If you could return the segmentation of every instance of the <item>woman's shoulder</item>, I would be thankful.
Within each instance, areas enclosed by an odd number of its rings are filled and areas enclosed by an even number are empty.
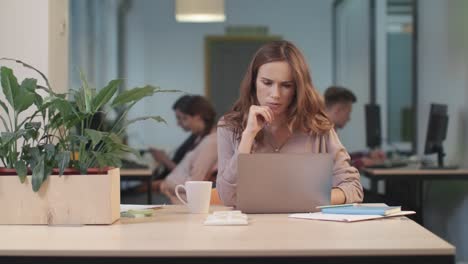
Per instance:
[[[323,139],[328,139],[331,137],[336,136],[336,133],[333,127],[331,129],[324,131],[319,132],[309,131],[301,131],[296,133],[305,137],[308,137],[312,139],[322,140]]]
[[[212,131],[201,139],[199,146],[214,145],[216,145],[217,137],[216,133],[216,129],[213,129]]]
[[[217,124],[217,129],[218,133],[223,133],[232,134],[234,133],[234,129],[226,120],[223,115],[223,117],[220,118]]]
[[[334,128],[332,128],[328,130],[320,133],[314,132],[304,132],[300,133],[301,136],[305,138],[309,138],[309,140],[331,144],[341,143],[337,134]]]

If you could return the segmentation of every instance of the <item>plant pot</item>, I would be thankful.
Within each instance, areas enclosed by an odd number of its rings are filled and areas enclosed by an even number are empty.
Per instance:
[[[0,167],[0,176],[3,175],[16,175],[16,169],[12,168],[10,168]]]
[[[31,176],[27,176],[26,181],[22,184],[17,176],[0,176],[0,207],[2,211],[2,217],[0,217],[0,224],[40,224],[59,225],[82,224],[111,224],[117,220],[120,216],[120,172],[118,168],[114,168],[102,173],[82,175],[78,174],[66,175],[60,177],[57,175],[51,175],[43,184],[37,193],[33,192],[31,184]]]
[[[105,167],[103,168],[88,168],[87,174],[86,175],[105,174],[110,170],[114,168],[109,167]],[[77,169],[73,168],[65,168],[63,175],[79,175],[80,173],[81,172]],[[55,175],[59,175],[59,170],[58,168],[54,168],[51,172]]]

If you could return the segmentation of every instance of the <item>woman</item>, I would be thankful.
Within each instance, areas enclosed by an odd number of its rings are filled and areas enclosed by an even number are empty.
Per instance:
[[[234,105],[232,110],[223,117],[218,126],[218,165],[217,188],[220,197],[224,204],[230,206],[236,204],[237,158],[239,153],[265,153],[272,152],[295,153],[331,153],[334,158],[333,179],[333,187],[331,191],[331,204],[337,204],[359,202],[363,200],[363,193],[357,170],[349,164],[350,157],[341,143],[324,111],[324,104],[322,98],[313,86],[307,65],[303,56],[296,46],[287,41],[276,41],[267,44],[260,48],[254,56],[248,68],[240,87],[240,97]]]
[[[163,181],[160,181],[160,191],[171,199],[172,203],[178,201],[174,193],[175,186],[179,184],[183,184],[187,181],[192,180],[206,180],[215,167],[217,162],[216,139],[216,129],[215,122],[216,114],[211,104],[203,96],[192,96],[186,107],[185,111],[186,116],[181,121],[184,126],[188,127],[193,134],[198,135],[197,141],[199,141],[194,149],[188,152]],[[153,181],[153,187],[158,184]]]
[[[187,152],[193,149],[199,142],[201,135],[191,133],[191,134],[176,150],[174,155],[172,159],[167,155],[165,151],[155,148],[150,147],[149,150],[155,160],[161,164],[165,168],[161,173],[159,168],[157,168],[153,176],[155,180],[164,179],[181,161]],[[190,127],[186,125],[186,120],[190,119],[188,112],[190,108],[190,101],[195,97],[191,95],[184,95],[177,100],[174,104],[172,108],[174,110],[178,126],[179,126],[186,132],[190,131]]]

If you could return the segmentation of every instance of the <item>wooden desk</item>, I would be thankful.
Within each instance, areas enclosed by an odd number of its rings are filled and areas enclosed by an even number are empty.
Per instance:
[[[468,180],[468,169],[445,170],[441,170],[419,169],[415,166],[408,166],[408,167],[389,169],[362,169],[363,176],[367,177],[371,182],[371,191],[377,193],[378,182],[382,180],[389,180],[396,179],[415,182],[417,187],[414,191],[416,198],[417,208],[412,208],[417,211],[418,223],[423,224],[424,185],[425,181],[440,180]]]
[[[147,187],[147,202],[148,204],[152,204],[152,174],[153,174],[152,170],[148,169],[129,169],[121,168],[120,171],[121,176],[121,180],[137,180],[146,181]]]
[[[286,214],[249,215],[249,226],[204,226],[203,222],[207,215],[192,215],[182,206],[168,206],[156,212],[153,218],[123,219],[111,226],[50,227],[46,226],[0,226],[0,263],[168,263],[272,263],[440,263],[454,263],[455,248],[408,218],[401,217],[351,223],[346,223],[293,219],[289,219]]]

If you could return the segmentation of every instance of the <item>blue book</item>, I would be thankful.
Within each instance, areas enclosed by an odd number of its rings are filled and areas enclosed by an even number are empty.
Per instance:
[[[321,212],[327,214],[339,214],[360,215],[380,215],[385,216],[400,212],[401,212],[401,206],[381,206],[361,204],[348,204],[350,205],[332,206],[327,206],[321,207]]]

